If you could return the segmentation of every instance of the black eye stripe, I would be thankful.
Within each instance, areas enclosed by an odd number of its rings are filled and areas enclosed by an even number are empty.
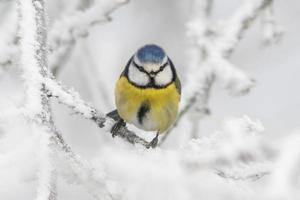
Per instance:
[[[163,65],[162,65],[156,73],[156,74],[164,70],[164,69],[168,64],[168,62],[167,62]]]
[[[155,75],[164,70],[164,69],[169,63],[170,62],[166,62],[164,65],[160,66],[159,70],[154,72],[155,71],[151,71],[149,74],[142,66],[140,66],[133,61],[132,62],[136,68],[140,71],[149,75],[151,74],[155,74]]]
[[[148,74],[148,73],[143,67],[138,65],[133,61],[134,66],[140,71],[145,73]]]

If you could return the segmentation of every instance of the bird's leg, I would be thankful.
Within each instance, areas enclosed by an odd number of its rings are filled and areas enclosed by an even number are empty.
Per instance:
[[[158,142],[158,140],[159,132],[157,132],[155,137],[153,138],[151,142],[148,143],[147,148],[151,148],[149,147],[155,148],[157,146]]]
[[[112,137],[116,137],[114,136],[118,135],[118,132],[120,128],[126,125],[125,121],[123,119],[119,119],[113,126],[111,130],[112,136]]]
[[[118,135],[118,132],[121,127],[126,125],[125,121],[120,117],[117,111],[118,110],[115,110],[107,114],[107,116],[115,120],[116,122],[112,127],[111,129],[112,137],[116,137],[114,136]]]

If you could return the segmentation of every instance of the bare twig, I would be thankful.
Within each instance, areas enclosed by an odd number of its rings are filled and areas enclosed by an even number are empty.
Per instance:
[[[268,171],[264,171],[257,173],[252,174],[244,176],[241,176],[229,175],[224,172],[220,170],[217,170],[216,173],[218,175],[221,177],[225,178],[226,179],[231,179],[235,181],[245,181],[249,180],[254,181],[258,180],[265,176],[270,174],[270,172]]]

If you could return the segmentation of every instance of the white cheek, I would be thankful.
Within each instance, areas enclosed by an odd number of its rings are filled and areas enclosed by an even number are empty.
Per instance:
[[[129,67],[128,76],[129,80],[134,83],[140,86],[144,86],[148,84],[149,82],[149,77],[144,73],[140,71],[135,67],[131,65]]]
[[[164,70],[158,73],[155,78],[155,84],[161,86],[163,86],[169,84],[172,80],[172,71],[169,65],[167,66],[166,66]]]

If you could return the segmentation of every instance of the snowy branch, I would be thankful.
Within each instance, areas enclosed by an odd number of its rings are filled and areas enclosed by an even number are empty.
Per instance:
[[[56,184],[55,171],[53,167],[53,150],[49,147],[50,143],[51,131],[54,125],[52,119],[49,100],[45,92],[46,91],[42,79],[46,77],[47,66],[46,37],[47,39],[46,26],[44,4],[43,0],[18,0],[19,9],[20,33],[20,47],[21,51],[20,64],[23,74],[24,85],[26,86],[26,100],[23,109],[26,116],[41,126],[42,131],[41,132],[43,140],[46,140],[42,144],[41,151],[42,155],[40,157],[42,163],[39,169],[39,185],[36,200],[56,200]]]
[[[45,21],[45,13],[44,0],[18,0],[19,14],[19,43],[14,43],[15,36],[6,38],[0,48],[0,65],[2,60],[16,60],[16,54],[20,60],[19,64],[25,89],[25,96],[21,111],[16,107],[0,113],[0,132],[1,140],[0,165],[4,172],[11,166],[17,166],[15,159],[20,163],[25,154],[38,155],[34,160],[38,170],[31,170],[31,174],[21,168],[22,176],[37,177],[36,200],[56,200],[57,196],[56,184],[58,176],[83,187],[95,199],[219,199],[225,196],[229,199],[299,199],[299,172],[300,138],[298,133],[291,135],[284,140],[263,136],[264,128],[258,120],[254,121],[247,117],[228,120],[222,129],[208,136],[190,140],[188,144],[174,150],[134,148],[130,145],[125,145],[120,148],[110,144],[103,144],[92,162],[88,162],[73,151],[53,122],[50,104],[52,99],[64,104],[77,114],[91,121],[108,133],[116,122],[82,99],[76,91],[67,87],[56,79],[47,67],[48,63],[47,29]],[[219,81],[231,95],[240,95],[248,93],[254,83],[242,70],[228,60],[248,28],[258,17],[262,17],[263,38],[270,43],[276,42],[281,31],[275,22],[270,0],[261,0],[247,1],[225,22],[213,22],[210,16],[213,0],[195,0],[187,30],[192,45],[189,78],[182,95],[182,107],[174,127],[178,125],[183,117],[192,110],[195,114],[193,122],[196,126],[201,118],[209,114],[208,104],[211,89],[215,81]],[[57,35],[59,41],[53,54],[60,68],[67,58],[68,48],[73,49],[77,39],[85,37],[93,23],[107,20],[105,13],[119,5],[116,1],[107,1],[108,9],[104,6],[98,14],[91,11],[97,3],[93,0],[79,0],[80,4],[76,4],[77,14],[67,15],[61,26],[66,34]],[[148,142],[123,126],[116,134],[130,144],[148,146]],[[34,137],[23,136],[26,140],[15,140],[20,137],[20,132],[33,134]],[[4,130],[3,123],[12,123],[4,126],[17,127],[17,130]],[[91,18],[79,17],[91,14]],[[17,122],[16,117],[21,117],[21,122]],[[60,59],[56,52],[62,52]],[[16,148],[6,148],[6,146],[16,146]],[[251,182],[264,178],[256,183]],[[67,23],[67,18],[73,19]],[[23,130],[24,126],[29,130]]]
[[[113,199],[113,197],[110,193],[107,187],[106,180],[104,173],[92,167],[88,162],[83,159],[78,155],[74,153],[70,146],[66,143],[62,137],[61,133],[57,129],[53,131],[54,135],[51,139],[54,145],[54,148],[58,157],[62,163],[66,163],[68,167],[66,173],[69,175],[71,172],[71,177],[76,180],[77,183],[82,185],[95,199],[103,199],[104,197],[108,199]]]
[[[282,38],[284,34],[284,31],[282,26],[277,23],[274,14],[273,7],[273,3],[272,1],[272,5],[268,6],[269,7],[264,10],[264,13],[261,24],[262,24],[262,40],[263,44],[267,46],[271,44],[278,43]]]
[[[272,4],[272,0],[253,0],[255,1],[246,0],[228,20],[224,22],[213,22],[209,17],[209,13],[206,8],[211,6],[209,0],[205,1],[195,0],[191,14],[192,18],[187,26],[187,33],[193,46],[191,52],[190,64],[191,68],[188,81],[184,88],[181,103],[181,109],[176,122],[173,127],[176,127],[181,119],[189,110],[193,110],[193,126],[197,127],[201,118],[209,114],[208,102],[211,88],[216,80],[220,80],[223,86],[228,90],[231,95],[240,95],[247,94],[254,85],[254,80],[249,77],[242,71],[232,64],[228,59],[233,52],[237,44],[242,38],[252,23]],[[162,138],[161,143],[167,138],[172,128]],[[193,137],[198,133],[197,128],[194,128]]]
[[[100,198],[101,197],[106,196],[111,200],[111,195],[107,193],[107,188],[100,184],[100,186],[102,193],[98,195],[86,179],[99,183],[103,182],[101,178],[98,179],[94,177],[98,177],[90,174],[94,171],[89,168],[87,164],[78,157],[64,141],[53,123],[50,104],[49,94],[45,84],[45,80],[50,80],[47,65],[47,51],[46,40],[47,36],[46,27],[44,5],[44,0],[23,0],[18,2],[19,6],[20,34],[20,45],[21,50],[20,67],[23,73],[24,84],[26,87],[26,100],[24,104],[23,111],[28,118],[34,122],[35,126],[40,128],[42,136],[42,141],[40,149],[40,155],[41,163],[38,174],[39,181],[39,185],[36,199],[41,200],[56,200],[56,175],[54,149],[55,147],[59,147],[60,151],[58,155],[65,155],[65,158],[69,160],[71,168],[82,183],[94,197]],[[83,107],[78,108],[78,112],[85,110],[85,117],[92,117],[92,115],[88,116],[87,112],[93,112],[92,109],[86,111],[87,107],[83,102],[79,102],[83,104]],[[88,174],[84,178],[82,174]],[[76,105],[78,104],[78,99],[77,99]]]
[[[54,75],[57,75],[71,54],[76,42],[79,38],[83,38],[88,36],[91,27],[97,24],[107,22],[111,20],[110,15],[111,13],[124,4],[128,2],[128,0],[95,0],[88,8],[82,9],[81,6],[75,11],[68,14],[64,16],[53,25],[49,35],[50,48],[53,53],[51,55],[49,59],[49,65],[51,70]]]
[[[217,47],[225,57],[229,57],[231,55],[239,41],[244,37],[245,32],[259,16],[263,15],[263,12],[271,7],[272,5],[273,0],[253,0],[255,1],[246,0],[246,1],[229,19],[226,23],[224,23],[223,29],[223,33],[218,43],[216,43]]]
[[[45,80],[45,84],[48,90],[48,95],[57,98],[59,102],[60,102],[66,105],[76,113],[81,115],[86,118],[91,120],[96,123],[98,127],[103,128],[106,132],[110,133],[112,126],[116,123],[113,119],[98,112],[98,111],[83,100],[81,98],[78,93],[73,90],[67,88],[53,78],[49,78]],[[132,144],[140,144],[144,146],[148,146],[148,142],[138,136],[133,132],[129,130],[125,127],[121,127],[118,132],[117,135]]]

